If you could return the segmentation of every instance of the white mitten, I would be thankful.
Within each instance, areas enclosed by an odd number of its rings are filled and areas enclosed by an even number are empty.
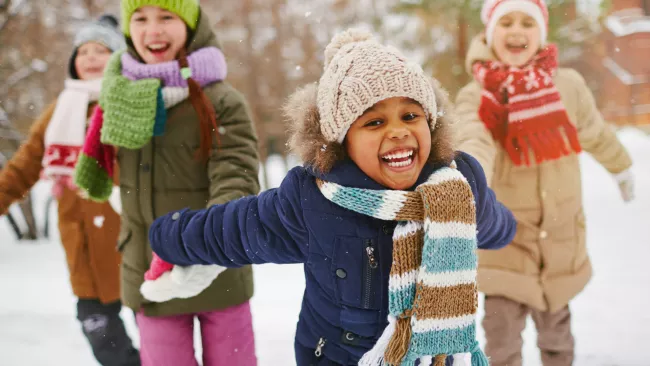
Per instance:
[[[120,191],[120,187],[114,186],[111,194],[108,200],[113,209],[116,213],[121,214],[122,210]]]
[[[181,266],[175,265],[171,272],[171,279],[176,283],[185,287],[191,287],[196,289],[200,289],[197,294],[210,285],[219,274],[226,270],[226,267],[215,265],[203,265]]]
[[[628,169],[614,176],[614,177],[618,184],[622,197],[625,202],[631,202],[635,197],[635,190],[634,177],[630,169]]]
[[[209,286],[216,278],[221,273],[227,268],[216,265],[203,265],[181,266],[175,265],[171,271],[164,272],[161,276],[154,280],[145,280],[140,289],[143,296],[147,299],[154,302],[164,302],[176,298],[190,298],[199,294]]]

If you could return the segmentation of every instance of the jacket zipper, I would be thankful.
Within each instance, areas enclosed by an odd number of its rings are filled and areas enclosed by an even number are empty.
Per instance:
[[[368,239],[365,243],[366,245],[365,250],[367,258],[367,262],[365,268],[364,296],[364,300],[363,304],[366,309],[370,308],[371,296],[373,273],[374,269],[378,268],[378,264],[375,255],[375,249],[372,240]]]
[[[327,341],[327,340],[321,337],[319,340],[314,353],[316,357],[321,357],[322,355],[322,350],[325,345]]]

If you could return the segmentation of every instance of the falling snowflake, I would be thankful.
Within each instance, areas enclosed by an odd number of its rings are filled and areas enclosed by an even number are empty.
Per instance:
[[[226,133],[226,129],[222,126],[218,128],[218,131],[220,135],[225,135]]]
[[[323,144],[321,148],[322,153],[323,152],[327,150],[327,145]]]
[[[305,16],[306,18],[310,16],[312,13],[313,12],[307,11],[309,12],[305,12]]]
[[[95,216],[93,219],[93,221],[94,225],[98,228],[102,228],[105,220],[105,217],[103,216]]]

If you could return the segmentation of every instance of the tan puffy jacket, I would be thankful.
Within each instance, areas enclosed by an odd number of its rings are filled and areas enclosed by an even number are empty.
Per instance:
[[[456,110],[459,120],[455,130],[460,150],[471,154],[482,164],[489,182],[499,200],[512,211],[518,222],[518,231],[512,243],[501,250],[493,251],[481,251],[479,258],[479,289],[487,295],[501,295],[543,311],[554,312],[562,308],[585,287],[591,276],[592,270],[585,243],[585,219],[583,211],[579,157],[574,155],[532,166],[515,166],[499,143],[495,141],[478,116],[481,86],[474,80],[459,92],[456,102]],[[573,69],[559,69],[554,80],[571,121],[576,127],[583,150],[589,153],[613,175],[631,167],[631,159],[613,131],[603,120],[596,106],[595,101],[583,78]],[[468,73],[475,61],[497,59],[481,37],[476,37],[471,45],[466,62]]]

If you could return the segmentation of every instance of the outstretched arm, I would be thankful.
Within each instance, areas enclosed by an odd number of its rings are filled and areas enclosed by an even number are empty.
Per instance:
[[[298,167],[289,173],[279,188],[266,191],[257,196],[251,196],[202,210],[173,212],[156,220],[150,228],[149,236],[152,248],[164,261],[184,266],[196,264],[216,264],[228,267],[234,267],[250,264],[273,263],[300,263],[306,261],[308,250],[308,235],[305,228],[301,205],[300,188],[305,178]]]
[[[465,153],[460,153],[456,160],[458,168],[468,180],[472,188],[476,200],[478,249],[499,249],[510,243],[513,239],[516,232],[516,221],[512,213],[500,202],[496,198],[495,194],[487,185],[485,174],[481,166],[476,159]]]

